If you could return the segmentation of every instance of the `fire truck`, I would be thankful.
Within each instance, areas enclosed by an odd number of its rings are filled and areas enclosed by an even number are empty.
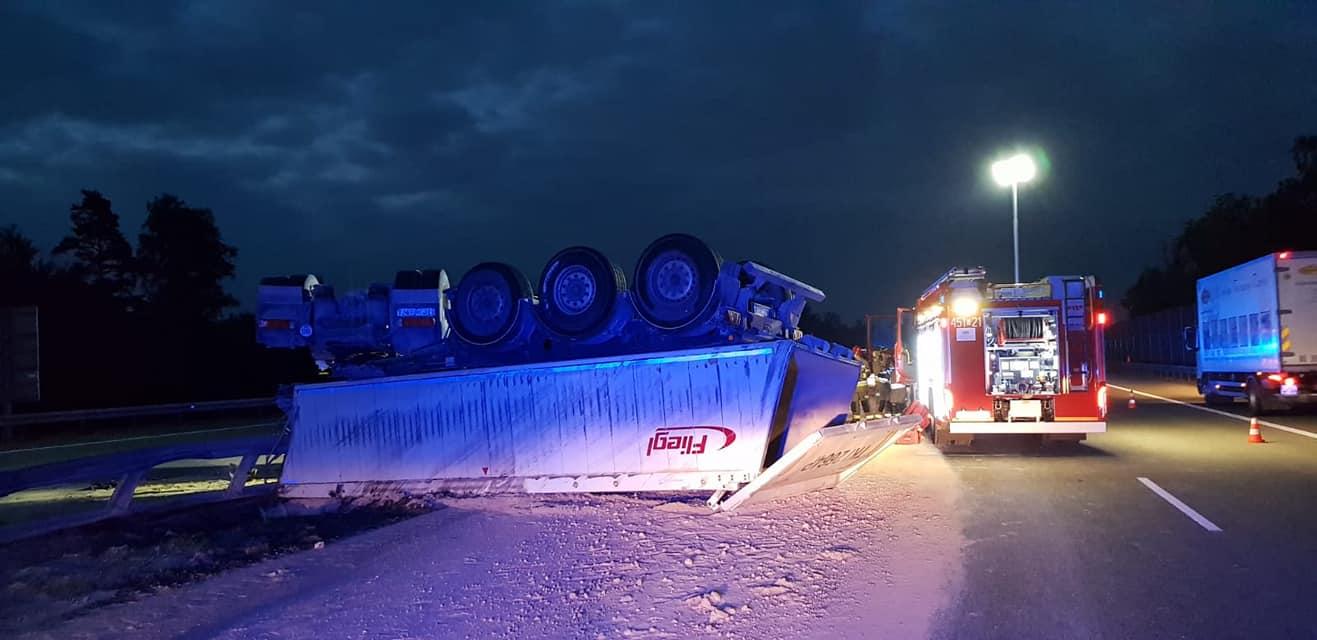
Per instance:
[[[913,365],[919,402],[930,418],[934,443],[943,448],[973,444],[975,437],[987,434],[1038,434],[1045,440],[1078,441],[1106,429],[1107,397],[1104,338],[1107,315],[1101,306],[1102,291],[1093,276],[1050,276],[1029,283],[991,284],[982,268],[956,268],[939,278],[923,293],[914,309],[915,350]]]

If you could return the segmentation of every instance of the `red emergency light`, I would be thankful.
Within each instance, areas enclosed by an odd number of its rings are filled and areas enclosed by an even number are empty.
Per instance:
[[[1277,256],[1280,259],[1289,259],[1291,256],[1291,251],[1281,251]]]
[[[1096,324],[1101,325],[1106,325],[1107,321],[1107,314],[1104,312],[1098,312],[1096,316]]]

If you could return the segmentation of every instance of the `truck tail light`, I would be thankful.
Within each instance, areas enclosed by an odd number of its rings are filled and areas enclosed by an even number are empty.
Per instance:
[[[1107,321],[1107,316],[1106,312],[1098,312],[1096,316],[1096,324],[1100,325],[1106,325]]]
[[[257,326],[261,329],[282,330],[289,330],[293,328],[293,323],[291,320],[283,319],[260,319]]]
[[[1296,379],[1292,377],[1288,377],[1284,379],[1283,384],[1287,386],[1294,386],[1296,383]]]
[[[436,326],[436,319],[432,317],[405,317],[401,319],[401,326],[404,328],[432,328]]]
[[[1267,379],[1273,382],[1282,382],[1283,378],[1282,374],[1268,374]]]
[[[1105,384],[1100,386],[1097,391],[1097,404],[1099,415],[1105,415],[1107,411],[1107,402],[1108,396],[1107,387]]]

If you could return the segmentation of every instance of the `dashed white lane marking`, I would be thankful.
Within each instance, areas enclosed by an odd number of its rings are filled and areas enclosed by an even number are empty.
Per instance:
[[[1110,384],[1107,386],[1158,400],[1247,422],[1252,418],[1243,416],[1225,411],[1173,399],[1118,385]],[[1259,419],[1258,424],[1271,428],[1311,438],[1317,439],[1317,433],[1264,420]]]
[[[1165,500],[1209,532],[1221,532],[1222,529],[1167,491],[1146,477],[1138,477],[1137,480],[1157,495]]]
[[[93,441],[60,445],[55,445],[0,451],[0,456],[21,454],[30,452],[81,447],[91,447],[101,445],[155,439],[164,439],[182,436],[210,433],[217,433],[240,430],[248,430],[260,427],[267,427],[279,424],[278,422],[265,422],[232,427],[179,432],[170,432],[152,435]]]

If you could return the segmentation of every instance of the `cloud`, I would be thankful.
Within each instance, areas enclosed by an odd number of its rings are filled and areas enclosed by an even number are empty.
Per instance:
[[[997,273],[1009,272],[1009,201],[983,177],[992,154],[1022,143],[1046,149],[1052,169],[1022,194],[1024,272],[1093,271],[1119,286],[1219,190],[1262,191],[1286,173],[1288,140],[1311,126],[1314,21],[1310,7],[1269,5],[1167,7],[1089,3],[1040,7],[1027,3],[573,3],[392,3],[386,8],[349,2],[308,5],[252,2],[109,5],[97,2],[19,3],[0,8],[0,54],[12,92],[0,105],[0,195],[25,229],[49,243],[63,233],[68,202],[84,187],[106,191],[132,224],[138,204],[165,190],[214,209],[227,237],[243,250],[234,292],[247,301],[262,272],[316,271],[359,283],[410,266],[442,266],[455,275],[480,260],[507,259],[533,275],[558,247],[585,243],[600,247],[625,266],[652,237],[680,228],[706,237],[729,258],[755,257],[828,290],[831,307],[850,315],[906,303],[933,277],[953,264],[984,264]]]
[[[446,203],[452,200],[451,194],[441,191],[421,191],[417,192],[385,194],[377,196],[375,200],[382,209],[397,209],[410,208],[422,205],[429,205]]]

